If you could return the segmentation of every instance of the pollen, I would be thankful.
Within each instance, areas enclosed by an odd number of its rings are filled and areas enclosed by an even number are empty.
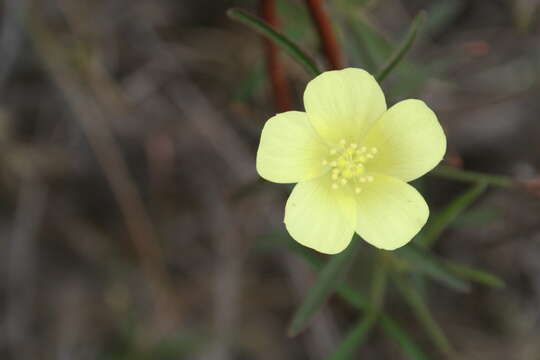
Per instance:
[[[378,152],[378,148],[362,146],[354,142],[349,142],[345,139],[341,139],[336,146],[332,147],[330,151],[330,157],[322,159],[322,164],[328,168],[331,179],[331,188],[335,190],[342,188],[348,188],[356,194],[360,194],[363,190],[362,185],[366,183],[370,183],[374,181],[374,177],[369,172],[369,164],[375,157]]]

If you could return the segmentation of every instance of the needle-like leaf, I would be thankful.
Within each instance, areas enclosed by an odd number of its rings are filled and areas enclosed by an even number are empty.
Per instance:
[[[430,224],[426,228],[420,240],[421,245],[425,247],[432,247],[443,231],[447,229],[460,214],[464,211],[479,197],[483,194],[487,187],[486,182],[480,182],[473,186],[468,190],[453,200],[445,209],[435,216]]]
[[[294,336],[303,330],[309,321],[329,297],[336,289],[342,277],[352,262],[359,246],[360,242],[354,238],[348,248],[339,254],[332,256],[325,266],[321,270],[318,275],[316,282],[309,291],[304,300],[295,313],[291,321],[288,331],[289,336]]]
[[[415,17],[412,23],[410,28],[405,38],[393,54],[382,67],[376,75],[375,77],[379,82],[383,81],[386,77],[400,62],[412,46],[416,37],[418,30],[418,28],[423,21],[426,16],[426,12],[422,11]]]
[[[273,28],[263,20],[252,14],[242,9],[232,8],[227,11],[227,15],[232,19],[240,22],[248,26],[279,46],[306,70],[311,75],[316,76],[320,74],[320,72],[313,60],[293,42],[284,35]]]
[[[420,273],[424,274],[432,279],[457,291],[465,292],[470,290],[470,285],[465,281],[448,270],[444,263],[429,252],[413,244],[411,244],[396,251],[397,255],[403,259],[415,270]]]

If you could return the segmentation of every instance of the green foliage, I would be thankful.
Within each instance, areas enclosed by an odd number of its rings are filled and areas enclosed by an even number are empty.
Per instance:
[[[461,292],[465,292],[470,290],[469,284],[449,271],[440,260],[428,252],[421,249],[413,244],[408,245],[396,251],[397,255],[406,260],[408,265],[411,269],[429,277],[435,281],[447,286],[452,289]]]
[[[500,187],[510,187],[513,185],[513,181],[511,178],[504,176],[488,174],[472,171],[468,171],[448,166],[439,166],[431,171],[430,174],[436,176],[457,181],[466,182],[471,182],[475,183],[482,182],[489,185]]]
[[[453,200],[435,216],[413,243],[395,252],[387,252],[371,249],[376,259],[375,266],[367,270],[365,266],[361,271],[368,271],[372,283],[368,295],[345,276],[351,266],[362,266],[353,262],[361,242],[354,238],[348,249],[324,262],[322,257],[296,243],[284,231],[259,238],[257,250],[273,250],[277,248],[285,248],[303,258],[318,273],[316,281],[294,314],[289,327],[289,335],[294,336],[304,329],[330,296],[335,294],[346,304],[358,312],[358,318],[329,359],[336,360],[353,359],[358,348],[367,341],[370,330],[379,327],[386,336],[397,344],[407,359],[424,360],[429,358],[407,329],[398,322],[384,306],[384,296],[394,287],[400,297],[410,308],[433,344],[443,355],[452,356],[454,351],[449,340],[428,307],[427,294],[432,281],[453,291],[464,292],[470,291],[472,282],[495,288],[503,288],[504,282],[496,276],[481,269],[440,258],[430,250],[446,229],[456,224],[466,225],[472,221],[488,221],[494,217],[470,216],[475,210],[470,210],[471,205],[491,186],[508,188],[514,184],[508,177],[463,170],[446,166],[438,166],[430,175],[452,180],[473,183],[471,187]],[[433,2],[428,10],[429,17],[422,11],[415,17],[401,43],[397,46],[373,26],[366,15],[350,10],[364,7],[367,1],[342,0],[334,4],[346,30],[341,33],[345,47],[352,60],[375,75],[380,82],[393,73],[401,80],[391,89],[394,97],[412,93],[454,60],[437,58],[425,67],[405,58],[418,37],[433,35],[440,31],[460,13],[464,2],[459,0]],[[233,9],[228,12],[229,16],[253,28],[281,47],[291,58],[303,66],[310,75],[320,74],[315,62],[290,39],[301,41],[315,32],[306,30],[310,20],[305,9],[287,1],[278,1],[280,11],[284,16],[292,16],[299,20],[293,24],[285,23],[285,35],[276,31],[259,19],[242,10]]]
[[[505,282],[501,279],[495,275],[483,270],[479,269],[463,264],[446,261],[445,264],[449,271],[453,272],[455,275],[464,279],[476,282],[480,284],[495,288],[501,288],[505,287]]]
[[[295,336],[305,327],[308,322],[319,309],[324,302],[332,295],[349,266],[353,261],[360,243],[359,241],[352,241],[348,248],[339,254],[331,257],[327,264],[321,270],[315,283],[306,296],[304,301],[298,308],[291,321],[288,332],[289,336]]]
[[[421,244],[426,247],[432,247],[443,231],[449,227],[458,217],[461,214],[477,199],[485,192],[487,185],[485,182],[481,181],[459,196],[454,199],[445,209],[435,216],[424,232],[420,240]]]
[[[404,40],[377,73],[374,77],[379,81],[384,80],[390,73],[401,61],[410,49],[416,38],[419,26],[423,22],[425,17],[426,17],[425,12],[422,12],[417,15],[412,24]]]
[[[424,327],[427,333],[430,337],[433,343],[442,353],[449,355],[454,352],[447,337],[432,315],[426,302],[420,291],[417,289],[415,284],[408,277],[397,275],[394,278],[394,283],[402,295],[403,299],[407,302],[419,321]]]
[[[344,360],[351,359],[354,354],[354,351],[364,343],[369,332],[375,324],[376,320],[376,315],[373,313],[371,313],[359,320],[353,327],[349,332],[345,338],[339,345],[336,351],[332,355],[329,359],[332,360]]]
[[[380,324],[388,337],[394,340],[399,346],[403,352],[409,359],[414,360],[428,360],[428,357],[411,338],[408,332],[396,323],[392,318],[385,316],[381,316],[380,320]]]
[[[279,46],[297,62],[302,66],[303,66],[308,73],[314,76],[321,74],[314,61],[292,41],[282,34],[274,29],[261,19],[241,9],[230,9],[226,12],[230,18],[240,22],[250,27]]]

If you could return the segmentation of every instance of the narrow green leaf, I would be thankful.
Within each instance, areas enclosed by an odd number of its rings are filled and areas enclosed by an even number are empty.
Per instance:
[[[506,285],[504,281],[498,277],[488,272],[468,265],[446,261],[445,264],[449,270],[461,278],[476,282],[484,285],[496,288],[504,288]]]
[[[448,355],[452,354],[454,351],[442,329],[433,317],[428,307],[420,293],[414,288],[412,283],[401,276],[394,276],[394,282],[405,300],[409,305],[422,325],[423,325],[427,333],[430,337],[434,345],[442,352]]]
[[[352,63],[359,64],[371,73],[376,73],[378,68],[378,64],[382,64],[392,56],[397,46],[370,22],[368,18],[357,11],[352,12],[342,8],[339,15],[343,18],[345,30],[343,34],[344,43]],[[446,57],[439,59],[430,59],[429,63],[420,65],[405,58],[401,60],[399,65],[393,69],[400,81],[394,83],[391,87],[391,92],[387,93],[387,99],[400,99],[404,97],[409,97],[423,87],[427,81],[442,74],[454,63],[455,59]]]
[[[394,340],[401,348],[404,354],[406,354],[411,360],[428,360],[429,358],[420,348],[410,336],[407,331],[400,326],[398,322],[385,312],[381,312],[379,322],[385,334]],[[361,311],[369,311],[372,307],[368,299],[359,292],[346,284],[339,285],[338,292],[339,296],[347,303],[351,306]]]
[[[365,311],[363,319],[359,320],[343,341],[341,342],[336,350],[330,358],[332,360],[347,360],[353,355],[355,350],[359,348],[363,343],[369,331],[377,321],[383,306],[387,283],[387,263],[386,258],[383,253],[379,253],[375,264],[374,271],[371,280],[370,299],[371,307]]]
[[[420,240],[421,245],[428,248],[432,247],[443,231],[447,229],[461,213],[469,207],[479,196],[483,194],[487,187],[486,182],[480,182],[475,185],[452,201],[446,208],[433,218],[432,222],[427,226]]]
[[[254,15],[253,15],[246,11],[241,9],[232,8],[227,11],[227,15],[232,19],[240,22],[252,28],[283,49],[287,53],[297,62],[304,67],[307,72],[314,76],[320,75],[320,72],[312,59],[293,42],[286,37],[281,33],[272,28],[272,27],[263,20]]]
[[[412,23],[410,28],[404,40],[396,50],[394,53],[382,67],[375,77],[379,82],[385,79],[387,75],[391,72],[394,67],[398,65],[401,60],[409,50],[414,42],[417,34],[418,28],[423,21],[426,16],[426,12],[422,11],[415,17]]]
[[[359,310],[365,311],[370,309],[374,306],[369,302],[368,298],[358,291],[354,289],[346,284],[340,284],[338,287],[337,292],[342,299],[351,306]]]
[[[502,213],[500,209],[488,208],[479,208],[478,206],[466,211],[465,211],[453,222],[452,227],[476,227],[486,225],[493,222],[502,217]]]
[[[288,332],[289,336],[294,336],[304,329],[307,323],[336,289],[342,277],[352,262],[359,246],[360,242],[357,238],[353,240],[347,249],[337,255],[333,255],[319,273],[315,283],[306,296],[303,302],[295,313],[289,327]]]
[[[449,271],[442,262],[429,252],[422,249],[414,244],[411,244],[396,251],[396,254],[403,259],[414,269],[440,283],[460,292],[465,292],[470,290],[469,284]]]
[[[376,313],[370,313],[357,322],[345,338],[339,345],[335,352],[329,357],[329,360],[345,360],[349,359],[354,355],[354,351],[362,345],[365,341],[369,332],[373,327],[376,322],[377,318]]]
[[[407,355],[409,359],[416,360],[428,360],[428,357],[411,338],[407,331],[402,328],[397,322],[390,317],[382,315],[380,319],[380,324],[384,331],[386,335],[395,340],[402,349],[403,353]]]
[[[509,177],[505,176],[488,174],[477,172],[464,170],[448,166],[441,165],[432,170],[429,174],[434,176],[441,177],[453,180],[465,182],[485,182],[486,184],[501,187],[511,187],[513,184],[513,179]]]
[[[395,320],[389,314],[381,311],[379,322],[384,332],[398,344],[410,360],[429,360],[428,356],[426,355],[409,335],[407,331]],[[304,247],[300,246],[285,233],[281,232],[282,233],[265,236],[260,238],[257,245],[259,249],[266,249],[273,248],[277,246],[287,247],[292,251],[300,256],[318,272],[324,265],[320,257],[318,257]],[[337,289],[337,293],[343,301],[352,307],[360,311],[369,312],[373,307],[368,298],[357,290],[344,283],[339,283]]]
[[[351,45],[348,52],[358,57],[362,67],[373,73],[377,70],[377,63],[381,63],[391,55],[393,46],[389,41],[372,29],[370,25],[364,17],[359,17],[354,13],[347,12],[342,14],[346,21],[346,26],[349,30],[344,35],[350,38]],[[355,14],[353,18],[352,14]]]

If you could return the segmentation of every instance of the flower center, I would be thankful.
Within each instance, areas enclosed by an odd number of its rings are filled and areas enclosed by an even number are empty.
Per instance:
[[[378,151],[376,147],[368,148],[364,146],[359,146],[355,143],[349,143],[343,138],[336,147],[331,148],[329,157],[322,160],[322,165],[328,167],[332,181],[332,189],[336,190],[342,187],[351,186],[358,195],[362,190],[362,184],[368,182],[373,182],[374,178],[372,175],[366,174],[366,166],[368,162],[374,158]]]

